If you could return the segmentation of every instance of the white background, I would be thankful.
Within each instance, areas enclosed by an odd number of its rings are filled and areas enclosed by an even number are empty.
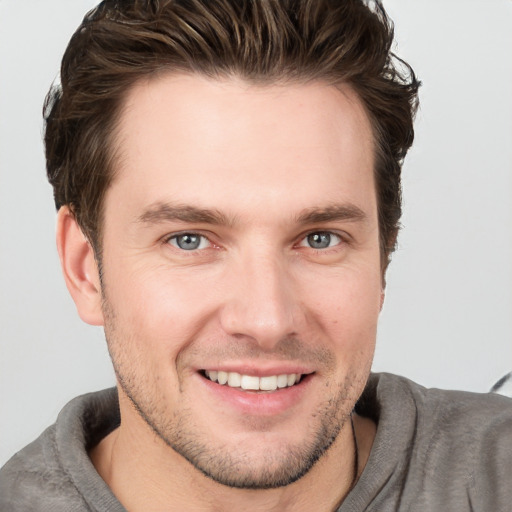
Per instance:
[[[399,54],[412,63],[423,83],[416,142],[404,166],[405,213],[399,247],[389,271],[386,303],[382,315],[374,370],[400,373],[428,386],[485,391],[512,367],[512,0],[383,0],[396,24]],[[101,329],[81,324],[61,277],[54,241],[55,219],[51,189],[46,181],[42,142],[41,104],[50,84],[57,76],[60,59],[71,34],[95,0],[0,0],[0,464],[52,423],[61,407],[75,395],[115,384]]]

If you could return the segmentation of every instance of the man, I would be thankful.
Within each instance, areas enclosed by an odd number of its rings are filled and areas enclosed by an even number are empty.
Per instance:
[[[391,55],[392,30],[380,4],[371,9],[360,1],[190,1],[104,2],[88,16],[73,37],[62,62],[62,88],[54,89],[47,100],[45,137],[48,173],[58,209],[57,243],[66,283],[84,322],[103,326],[118,382],[117,389],[81,397],[66,406],[55,425],[3,467],[0,479],[1,510],[217,510],[314,511],[383,510],[506,510],[512,497],[508,479],[512,470],[512,406],[506,398],[427,390],[398,376],[370,375],[378,318],[384,297],[385,272],[396,240],[400,215],[400,167],[413,138],[412,122],[418,85],[412,70]]]

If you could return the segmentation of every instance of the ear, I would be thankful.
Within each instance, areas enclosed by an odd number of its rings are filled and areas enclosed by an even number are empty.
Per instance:
[[[68,289],[75,303],[80,318],[85,322],[92,325],[103,325],[102,302],[101,290],[98,266],[91,246],[78,225],[73,214],[67,206],[62,206],[59,211],[57,218],[57,232],[56,236],[57,246],[64,278]]]
[[[381,290],[380,305],[380,311],[382,311],[384,303],[385,297],[385,289],[383,286]]]

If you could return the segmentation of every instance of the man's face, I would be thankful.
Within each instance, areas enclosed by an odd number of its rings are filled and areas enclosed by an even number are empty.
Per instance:
[[[119,155],[116,179],[106,195],[103,256],[103,311],[106,334],[120,386],[123,427],[138,430],[139,441],[156,435],[212,479],[230,486],[259,488],[286,485],[303,475],[337,438],[363,388],[370,370],[382,295],[376,197],[373,176],[373,145],[369,121],[354,93],[322,84],[253,86],[237,80],[213,81],[195,76],[169,75],[138,84],[128,95],[118,130]]]

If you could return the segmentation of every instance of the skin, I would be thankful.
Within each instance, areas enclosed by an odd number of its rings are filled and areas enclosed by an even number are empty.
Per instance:
[[[92,250],[66,207],[59,212],[58,245],[66,282],[83,320],[94,325],[103,325],[118,381],[122,424],[90,453],[97,470],[128,510],[272,511],[335,510],[365,466],[376,429],[370,421],[353,415],[359,458],[355,471],[355,448],[350,416],[369,375],[383,296],[375,187],[373,178],[374,150],[369,120],[356,95],[347,87],[336,88],[322,83],[253,86],[234,78],[217,81],[191,75],[167,75],[138,83],[127,95],[117,132],[118,166],[113,184],[106,193],[101,282]],[[272,393],[234,390],[206,379],[202,370],[223,370],[261,376],[285,373],[305,374],[299,385]],[[182,233],[199,235],[200,245],[192,251],[179,248]],[[321,233],[328,246],[313,248],[311,235]]]

